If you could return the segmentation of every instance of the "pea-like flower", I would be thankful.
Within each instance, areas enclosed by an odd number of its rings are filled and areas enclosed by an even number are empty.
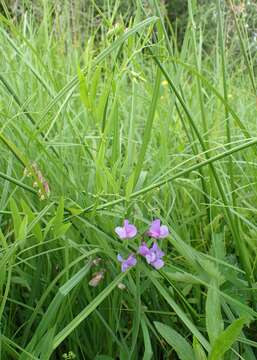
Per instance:
[[[149,231],[147,232],[147,236],[148,235],[153,238],[158,239],[164,238],[168,236],[169,235],[169,231],[167,226],[165,225],[161,225],[161,223],[160,219],[156,219],[151,223]]]
[[[116,234],[123,240],[133,238],[137,233],[137,229],[134,224],[129,224],[129,221],[126,219],[125,218],[123,227],[116,227],[115,230]]]
[[[136,265],[137,261],[135,256],[132,254],[129,255],[127,259],[123,259],[121,255],[119,253],[117,257],[117,258],[120,263],[121,261],[121,271],[124,272],[130,268]]]
[[[164,266],[164,262],[161,258],[165,255],[158,246],[156,242],[155,241],[151,248],[148,248],[147,244],[144,241],[139,248],[139,254],[145,257],[147,263],[154,267],[154,268],[158,270]]]

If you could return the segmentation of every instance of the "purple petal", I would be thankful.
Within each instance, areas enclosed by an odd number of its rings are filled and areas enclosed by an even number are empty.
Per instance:
[[[128,238],[134,238],[132,237],[136,236],[137,233],[137,229],[134,225],[130,224],[126,226],[127,239]]]
[[[145,257],[148,264],[150,264],[156,261],[157,259],[156,255],[154,251],[150,251],[149,254],[148,253]]]
[[[164,265],[164,261],[161,259],[159,259],[151,263],[151,264],[154,268],[158,270],[159,269],[163,267]]]
[[[129,267],[125,261],[123,263],[122,261],[121,270],[123,272],[125,272],[128,268]]]
[[[151,262],[151,255],[146,255],[145,258],[148,264],[152,263]]]
[[[125,228],[121,227],[116,227],[115,230],[116,234],[121,238],[119,239],[126,239],[127,236]]]
[[[122,240],[134,237],[137,233],[137,229],[133,224],[129,224],[129,222],[126,218],[124,221],[124,226],[122,227],[116,227],[115,230],[116,233]]]
[[[151,223],[150,228],[148,232],[148,236],[149,235],[153,237],[158,238],[160,235],[160,219],[157,219],[155,220]]]
[[[122,272],[124,272],[131,267],[135,266],[137,262],[137,261],[134,255],[131,254],[127,259],[122,261],[122,267],[121,265]]]
[[[135,266],[137,262],[137,261],[134,255],[130,255],[127,260],[127,265],[128,263],[129,267]]]
[[[160,219],[154,219],[156,220],[152,221],[150,228],[150,230],[156,231],[157,232],[159,231],[161,222]]]
[[[139,250],[139,254],[143,256],[146,256],[149,252],[149,248],[148,248],[146,243],[144,242],[140,245]]]
[[[160,236],[158,237],[163,238],[164,238],[168,236],[169,235],[169,231],[167,226],[166,225],[162,225],[160,228]]]
[[[119,254],[117,256],[117,260],[120,262],[124,261],[123,260],[122,256]]]
[[[157,242],[154,242],[150,250],[155,251],[159,249]]]
[[[125,219],[123,225],[125,229],[126,229],[126,228],[129,224],[129,220],[127,219]]]
[[[157,243],[155,241],[153,245],[150,250],[150,251],[154,251],[156,255],[157,258],[160,258],[164,256],[165,254],[159,247]]]

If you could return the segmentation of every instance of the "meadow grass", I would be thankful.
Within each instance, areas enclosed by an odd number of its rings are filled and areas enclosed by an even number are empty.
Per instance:
[[[85,9],[80,1],[58,5],[49,0],[43,0],[34,9],[32,1],[23,2],[28,8],[15,18],[2,0],[3,13],[0,18],[0,145],[1,149],[0,190],[0,359],[109,359],[256,360],[257,306],[257,242],[256,83],[256,45],[245,25],[248,21],[246,9],[239,10],[232,2],[213,1],[204,13],[194,0],[188,2],[188,24],[182,41],[178,42],[176,32],[167,17],[161,1],[133,2],[133,17],[129,8],[118,0],[101,2],[93,1]],[[158,218],[169,228],[170,235],[159,243],[165,253],[165,266],[159,270],[154,269],[138,256],[138,265],[122,273],[116,256],[125,246],[113,231],[126,218],[138,227],[140,235],[144,233],[153,219]],[[141,239],[128,241],[128,250],[136,252]]]

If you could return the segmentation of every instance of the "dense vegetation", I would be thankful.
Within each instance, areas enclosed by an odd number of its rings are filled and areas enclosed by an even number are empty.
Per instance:
[[[124,1],[45,1],[1,2],[0,49],[0,152],[0,359],[88,359],[109,360],[114,359],[255,360],[257,344],[257,210],[256,63],[257,57],[256,2],[193,1],[177,2],[177,6],[157,0],[131,2],[131,7]],[[154,219],[160,219],[164,227],[157,229],[149,226]],[[138,229],[127,224],[122,228],[125,218]],[[152,247],[154,239],[162,251]],[[141,247],[144,240],[149,249]]]

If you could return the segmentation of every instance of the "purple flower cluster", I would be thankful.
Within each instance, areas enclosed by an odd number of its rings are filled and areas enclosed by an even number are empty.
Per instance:
[[[148,248],[147,244],[144,242],[139,248],[139,254],[145,257],[146,260],[148,264],[152,265],[155,269],[159,269],[163,267],[164,266],[164,262],[162,259],[162,258],[165,254],[161,250],[156,242],[154,242],[151,248]]]
[[[146,233],[150,238],[154,239],[153,244],[149,247],[145,241],[139,246],[138,253],[146,259],[146,262],[156,269],[158,270],[164,266],[163,258],[165,254],[159,247],[155,239],[163,239],[169,235],[169,231],[167,225],[161,225],[160,219],[155,219],[151,224],[149,229]],[[134,238],[137,234],[137,229],[135,225],[129,223],[129,222],[126,218],[124,221],[123,227],[116,227],[115,231],[121,240],[126,240]],[[125,260],[119,253],[117,258],[121,265],[121,271],[124,272],[130,268],[136,265],[137,261],[135,254],[131,253]]]

